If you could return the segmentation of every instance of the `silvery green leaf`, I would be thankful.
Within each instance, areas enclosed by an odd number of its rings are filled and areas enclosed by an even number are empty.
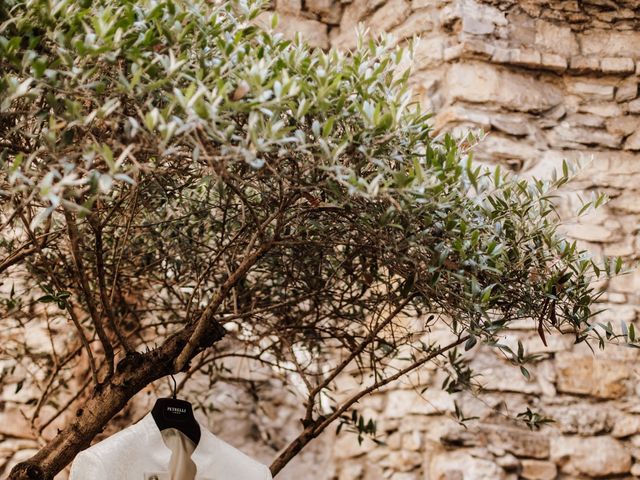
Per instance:
[[[101,174],[98,180],[98,185],[102,193],[107,193],[110,191],[113,184],[113,179],[111,175],[105,174]]]

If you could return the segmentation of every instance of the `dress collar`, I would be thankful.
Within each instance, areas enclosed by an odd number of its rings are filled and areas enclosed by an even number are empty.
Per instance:
[[[159,429],[153,417],[151,411],[138,422],[138,423],[144,430],[154,450],[150,453],[158,463],[168,467],[171,456],[171,450],[166,445]],[[200,427],[201,433],[200,439],[191,456],[192,461],[195,463],[198,475],[202,475],[204,472],[205,461],[217,450],[215,448],[207,447],[207,445],[217,438],[200,421],[196,419]]]

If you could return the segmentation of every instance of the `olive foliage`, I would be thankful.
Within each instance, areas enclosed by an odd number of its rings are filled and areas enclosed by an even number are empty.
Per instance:
[[[351,422],[359,432],[370,433],[373,427],[348,414],[361,397],[433,361],[448,363],[446,389],[453,392],[472,387],[472,377],[457,351],[483,343],[504,351],[518,367],[527,362],[526,352],[511,350],[498,339],[517,320],[535,324],[542,341],[551,331],[572,332],[580,342],[594,334],[592,307],[598,296],[590,282],[621,268],[619,263],[596,264],[590,255],[560,235],[552,196],[572,175],[569,164],[552,180],[525,180],[472,162],[474,137],[433,136],[429,113],[422,112],[407,88],[411,51],[397,47],[386,37],[377,42],[361,39],[353,52],[315,50],[255,26],[262,5],[252,0],[213,2],[201,0],[5,0],[0,7],[0,246],[2,357],[17,364],[28,358],[41,380],[22,380],[38,394],[25,402],[35,431],[50,442],[32,462],[50,479],[70,459],[53,448],[45,427],[70,407],[103,396],[119,381],[120,362],[139,356],[152,364],[154,351],[167,357],[135,390],[170,372],[219,374],[230,357],[246,358],[287,382],[296,382],[305,407],[302,433],[271,467],[274,473],[332,422]],[[331,394],[336,378],[356,367],[363,390],[347,400]],[[43,327],[51,342],[34,350],[25,338],[25,330]],[[74,454],[98,432],[87,428],[84,438],[68,440],[67,451]],[[432,328],[449,329],[450,344],[429,340]],[[96,421],[104,426],[113,414]],[[598,196],[585,209],[602,202]]]

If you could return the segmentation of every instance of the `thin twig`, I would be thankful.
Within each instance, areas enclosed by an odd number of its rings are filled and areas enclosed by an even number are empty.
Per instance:
[[[78,318],[69,302],[65,302],[65,307],[71,318],[78,333],[85,350],[87,353],[94,383],[97,387],[99,383],[95,361],[90,345],[84,333],[84,330]],[[25,230],[32,240],[34,244],[38,246],[39,253],[43,260],[46,269],[51,280],[59,291],[64,290],[51,266],[49,260],[40,248],[36,238],[30,227],[29,222],[22,212],[19,215],[23,223]]]
[[[270,467],[271,472],[274,476],[314,438],[315,438],[353,405],[365,396],[375,391],[405,375],[445,352],[465,342],[470,336],[466,335],[459,338],[455,341],[434,351],[422,359],[415,362],[407,367],[388,377],[377,382],[362,390],[345,402],[328,417],[320,417],[314,423],[307,426],[282,452],[272,463]]]
[[[80,244],[79,235],[74,217],[69,211],[65,210],[64,214],[67,224],[68,235],[70,240],[72,257],[75,265],[78,282],[97,333],[103,347],[108,367],[107,377],[111,377],[114,372],[114,354],[113,347],[105,331],[101,316],[95,304],[80,251]]]
[[[120,330],[116,322],[110,299],[108,298],[106,286],[106,275],[104,263],[102,236],[102,227],[99,225],[92,225],[94,230],[95,238],[95,249],[98,287],[103,309],[107,316],[111,328],[117,336],[119,342],[123,347],[127,353],[133,352],[133,348]]]
[[[134,218],[138,195],[138,191],[137,187],[134,187],[134,197],[132,201],[131,215],[128,219],[124,235],[122,241],[122,246],[117,260],[115,266],[113,278],[109,299],[111,304],[113,303],[117,282],[119,270],[120,265],[123,257],[125,246],[128,236],[133,218]]]
[[[350,354],[341,362],[324,381],[310,391],[307,401],[307,407],[305,421],[312,422],[313,408],[315,404],[315,397],[324,389],[358,356],[359,356],[370,343],[375,340],[378,335],[397,315],[401,313],[404,309],[418,294],[414,294],[404,299],[386,318],[386,319],[378,324],[356,348],[352,350]]]

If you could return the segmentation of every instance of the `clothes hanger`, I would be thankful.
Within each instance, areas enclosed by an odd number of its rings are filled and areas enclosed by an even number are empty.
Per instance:
[[[200,441],[201,435],[200,425],[194,417],[192,405],[188,401],[177,399],[177,384],[175,378],[171,375],[174,385],[171,398],[158,398],[151,412],[154,419],[160,431],[170,428],[175,428],[184,434],[197,445]]]

